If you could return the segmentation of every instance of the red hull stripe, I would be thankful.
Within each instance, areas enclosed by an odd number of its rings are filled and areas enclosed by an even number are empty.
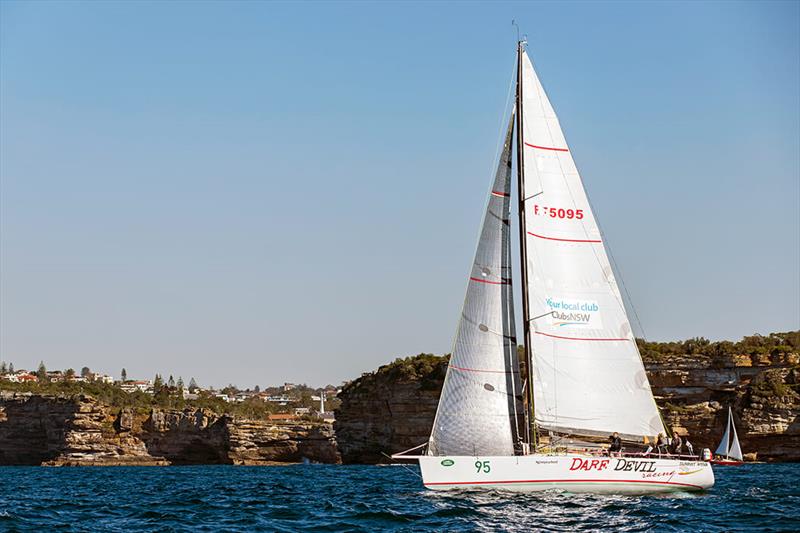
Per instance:
[[[513,480],[462,482],[436,482],[424,483],[424,485],[475,485],[498,484],[533,483],[640,483],[666,485],[674,485],[694,488],[702,490],[703,487],[697,485],[684,483],[661,481],[639,480],[584,479],[579,480],[565,479],[553,479],[549,480]]]
[[[583,341],[630,341],[630,339],[624,338],[584,338],[570,337],[554,335],[537,331],[533,333],[535,333],[539,335],[543,335],[549,337],[561,339]]]
[[[494,191],[494,189],[491,193],[492,195],[500,197],[510,197],[510,194],[499,191]]]
[[[498,373],[503,374],[514,373],[509,371],[501,370],[490,370],[478,369],[459,367],[452,364],[448,366],[456,370],[469,372],[490,373]]]
[[[535,145],[526,142],[525,145],[529,147],[539,149],[553,151],[563,152],[567,152],[570,150],[566,148],[547,147]]]
[[[528,231],[527,233],[532,236],[543,239],[548,240],[559,241],[564,242],[587,243],[601,243],[601,240],[588,240],[570,239],[550,237],[545,236],[541,235]]]
[[[483,283],[499,285],[505,285],[510,283],[507,281],[494,281],[478,278],[472,277],[468,278],[472,281]]]

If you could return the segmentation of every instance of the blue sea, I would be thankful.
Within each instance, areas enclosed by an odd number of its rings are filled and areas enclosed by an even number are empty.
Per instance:
[[[707,493],[644,497],[580,495],[557,493],[519,494],[496,492],[440,493],[422,489],[416,467],[307,465],[260,467],[211,466],[167,467],[80,467],[72,468],[0,467],[0,531],[416,531],[731,531],[800,531],[800,464],[750,465],[715,469],[717,485]]]

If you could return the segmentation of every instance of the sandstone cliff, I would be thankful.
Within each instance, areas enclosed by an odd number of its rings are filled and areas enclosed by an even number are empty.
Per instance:
[[[202,409],[170,410],[153,409],[147,412],[110,408],[85,395],[66,397],[0,392],[0,465],[155,465],[178,464],[269,464],[279,462],[298,462],[304,459],[321,462],[334,463],[340,461],[331,425],[310,422],[278,424],[262,420],[247,420],[213,413]]]
[[[643,358],[653,391],[667,425],[682,433],[688,432],[696,449],[707,447],[713,451],[719,443],[726,422],[727,406],[732,406],[743,450],[752,459],[771,461],[800,461],[800,400],[796,387],[800,381],[800,358],[796,352],[797,336],[795,332],[764,337],[747,338],[741,343],[710,343],[701,339],[679,343],[640,343]],[[430,432],[447,363],[446,358],[424,354],[387,365],[352,382],[339,395],[342,404],[337,413],[335,427],[343,462],[350,463],[386,462],[382,453],[394,453],[426,442]],[[777,335],[793,335],[791,346],[786,346]],[[746,346],[746,340],[755,338],[756,348]],[[767,351],[762,345],[775,346]]]
[[[411,448],[427,441],[430,431],[447,365],[445,358],[427,354],[421,354],[415,357],[396,361],[362,377],[348,384],[339,395],[342,404],[336,412],[335,431],[343,463],[372,463],[387,462],[387,458],[381,453],[392,453]]]

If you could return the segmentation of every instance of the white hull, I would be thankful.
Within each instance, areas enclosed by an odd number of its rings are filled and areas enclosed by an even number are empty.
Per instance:
[[[608,494],[641,494],[704,490],[714,486],[714,475],[709,462],[648,457],[608,457],[573,454],[557,455],[535,455],[524,456],[504,456],[482,457],[460,456],[418,456],[424,487],[434,490],[445,490],[479,488],[529,492],[555,489],[575,493],[582,492]]]

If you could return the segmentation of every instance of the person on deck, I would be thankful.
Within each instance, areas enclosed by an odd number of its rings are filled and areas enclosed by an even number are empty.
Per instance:
[[[671,453],[676,455],[680,455],[682,448],[682,440],[679,434],[678,434],[673,431],[673,436],[671,444]]]
[[[657,437],[653,436],[651,441],[647,438],[645,438],[645,443],[647,444],[647,448],[645,450],[642,454],[645,457],[650,455],[656,445]]]
[[[665,440],[663,433],[659,433],[657,437],[656,444],[656,449],[659,454],[660,455],[666,453],[666,448],[667,448]]]
[[[683,437],[683,440],[689,455],[694,456],[693,446],[689,440],[688,438],[688,434]]]
[[[621,453],[622,447],[621,437],[620,439],[618,432],[614,432],[609,438],[611,443],[608,451],[612,454],[616,453],[617,454]]]

